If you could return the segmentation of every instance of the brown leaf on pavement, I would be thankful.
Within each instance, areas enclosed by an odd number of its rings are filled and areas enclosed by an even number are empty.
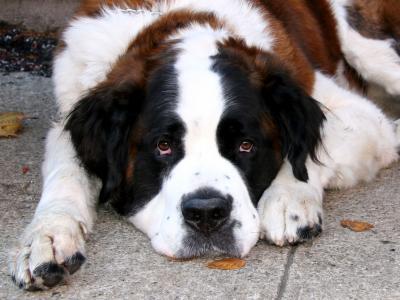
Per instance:
[[[7,112],[3,113],[0,113],[0,137],[17,137],[17,133],[22,129],[22,122],[26,117],[23,113],[19,112]]]
[[[351,230],[356,232],[360,232],[367,231],[375,227],[371,224],[366,222],[361,221],[349,220],[342,220],[340,223],[342,227],[347,228]]]
[[[224,258],[226,259],[221,259],[210,262],[207,265],[207,267],[212,269],[229,270],[235,270],[242,269],[246,264],[247,263],[243,260],[238,258]]]

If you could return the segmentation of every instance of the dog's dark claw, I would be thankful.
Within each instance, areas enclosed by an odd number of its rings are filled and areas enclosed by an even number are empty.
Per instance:
[[[82,253],[78,252],[72,256],[65,260],[64,267],[68,270],[70,274],[74,274],[82,265],[86,260],[85,256]]]
[[[317,224],[312,227],[306,226],[307,227],[302,227],[297,230],[297,234],[299,238],[299,242],[301,241],[305,241],[317,236],[322,232],[322,228],[321,225]]]
[[[43,280],[43,285],[47,286],[48,287],[52,287],[56,285],[63,280],[63,279],[67,274],[65,269],[61,266],[53,262],[48,262],[50,263],[45,263],[39,266],[33,271],[33,275],[36,277],[41,277]]]

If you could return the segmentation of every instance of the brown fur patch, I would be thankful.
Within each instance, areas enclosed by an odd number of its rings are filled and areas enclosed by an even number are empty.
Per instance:
[[[275,43],[273,47],[273,52],[278,56],[282,63],[290,72],[294,80],[309,94],[311,94],[314,83],[314,69],[310,61],[308,60],[306,55],[295,41],[289,35],[281,22],[270,14],[268,19],[273,29],[272,32],[276,39]]]
[[[261,123],[262,129],[265,133],[272,141],[272,145],[278,165],[281,165],[283,160],[282,153],[282,146],[280,134],[278,128],[277,128],[275,123],[270,116],[266,115],[265,114],[262,118]]]
[[[350,25],[363,36],[374,39],[385,39],[392,38],[400,41],[400,1],[396,0],[382,0],[378,1],[374,0],[354,0],[353,5],[346,8],[348,14],[347,19]]]
[[[294,59],[305,66],[302,56],[304,56],[307,60],[314,68],[318,68],[329,74],[334,75],[341,56],[339,41],[336,30],[336,23],[331,11],[328,3],[324,0],[315,1],[297,0],[288,0],[284,2],[276,0],[269,1],[256,1],[272,14],[269,19],[280,44],[277,47],[283,55],[283,60],[287,57]],[[296,52],[301,52],[301,54],[296,54]],[[286,38],[290,41],[285,41]]]
[[[330,62],[329,68],[331,72],[335,72],[335,69],[338,63],[342,58],[342,54],[337,29],[337,24],[331,8],[329,3],[325,0],[321,0],[317,1],[305,1],[306,4],[316,20],[318,22],[320,31],[322,35],[324,46],[323,50],[326,54],[327,58]]]
[[[132,150],[129,156],[128,166],[125,173],[125,180],[128,184],[128,182],[132,182],[133,178],[135,162],[136,157],[137,149],[136,147],[131,147]]]
[[[378,11],[366,11],[362,8],[357,5],[353,5],[355,6],[350,6],[346,8],[347,12],[347,21],[350,25],[355,30],[365,37],[375,39],[384,39],[388,38],[387,34],[383,32],[380,17]]]
[[[131,144],[131,146],[129,156],[128,165],[125,174],[125,179],[127,183],[132,182],[135,168],[135,164],[137,152],[137,148],[139,143],[141,139],[144,135],[145,133],[143,129],[141,120],[139,119],[138,123],[132,131]]]
[[[389,39],[393,39],[393,42],[391,46],[400,57],[400,0],[382,0],[378,1],[372,0],[354,0],[353,5],[348,7],[347,8],[347,20],[351,27],[363,36],[367,38],[380,40]]]
[[[385,30],[391,34],[392,37],[398,41],[400,41],[400,1],[396,0],[383,0],[383,18],[385,26],[384,25]]]
[[[131,43],[126,52],[118,61],[113,69],[108,76],[108,80],[114,82],[118,82],[126,80],[141,86],[145,84],[148,74],[158,66],[162,61],[158,58],[168,56],[168,50],[174,47],[176,41],[166,42],[167,39],[176,32],[193,24],[206,24],[214,28],[218,28],[222,27],[222,23],[211,13],[197,13],[184,10],[170,13],[161,17],[156,21],[142,30]]]

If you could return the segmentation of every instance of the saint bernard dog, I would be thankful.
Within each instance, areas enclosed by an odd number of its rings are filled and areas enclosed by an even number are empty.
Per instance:
[[[168,257],[187,258],[218,253],[238,257],[246,256],[260,238],[279,246],[294,244],[311,239],[321,233],[323,219],[322,198],[326,188],[345,188],[373,178],[378,171],[397,160],[400,137],[395,122],[389,119],[371,102],[363,96],[363,88],[368,81],[382,86],[389,94],[400,96],[400,2],[396,0],[371,1],[367,0],[200,0],[84,0],[63,34],[54,61],[54,84],[60,119],[49,131],[43,168],[43,192],[34,216],[11,255],[10,268],[13,280],[21,288],[29,290],[52,287],[77,270],[85,260],[85,240],[93,229],[97,203],[109,202],[121,214],[148,236],[155,251]]]

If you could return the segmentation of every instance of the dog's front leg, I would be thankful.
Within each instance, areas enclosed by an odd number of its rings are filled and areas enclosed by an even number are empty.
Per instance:
[[[69,133],[63,130],[60,123],[50,130],[47,139],[45,158],[42,171],[44,180],[42,196],[32,221],[25,230],[16,249],[11,254],[10,269],[13,280],[20,288],[29,289],[42,289],[54,286],[71,274],[78,270],[85,260],[85,251],[84,244],[87,233],[91,231],[95,215],[94,207],[99,188],[99,184],[93,179],[89,178],[85,170],[81,167],[70,139]]]
[[[289,162],[286,160],[278,175],[269,188],[265,191],[260,200],[258,206],[259,216],[260,214],[262,237],[275,244],[281,246],[288,244],[292,244],[310,239],[319,234],[322,230],[322,214],[323,216],[322,204],[323,190],[321,185],[300,181],[293,176],[292,168]]]
[[[353,186],[359,182],[372,180],[379,170],[388,166],[398,158],[397,150],[400,145],[399,130],[396,137],[395,124],[384,115],[377,107],[366,99],[359,96],[340,87],[330,78],[317,72],[313,97],[322,103],[325,111],[326,120],[322,130],[322,144],[319,148],[317,154],[320,163],[315,162],[308,158],[306,164],[309,178],[307,182],[300,181],[295,178],[290,164],[286,162],[271,185],[264,193],[259,202],[258,208],[261,222],[261,229],[266,239],[278,245],[297,243],[311,238],[321,232],[322,218],[322,201],[324,188],[345,188]]]

